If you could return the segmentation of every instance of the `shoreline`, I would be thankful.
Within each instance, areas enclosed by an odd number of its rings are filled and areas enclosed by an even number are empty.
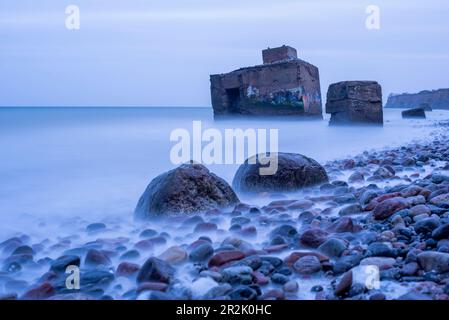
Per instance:
[[[411,142],[400,147],[382,150],[366,151],[349,159],[339,159],[327,162],[325,167],[331,178],[331,183],[311,188],[299,193],[266,198],[267,206],[239,205],[232,210],[194,216],[169,218],[163,223],[127,224],[115,218],[94,223],[78,218],[72,218],[71,233],[61,234],[54,239],[31,239],[26,233],[10,239],[0,239],[1,264],[0,285],[1,298],[44,299],[205,299],[229,299],[250,298],[266,300],[273,299],[376,299],[417,298],[448,299],[449,267],[437,263],[449,258],[449,239],[444,237],[449,221],[449,200],[440,197],[449,193],[448,121],[432,124],[437,129],[422,142]],[[87,286],[76,292],[68,291],[62,286],[65,275],[51,270],[59,256],[79,257],[73,261],[81,266],[81,282],[85,276],[89,279]],[[354,279],[360,276],[360,266],[377,266],[380,271],[381,289],[368,290],[356,281],[348,281],[350,271]],[[157,268],[159,277],[136,281],[150,257],[157,257],[156,263],[151,264],[150,268]],[[441,234],[432,235],[438,228]],[[440,203],[435,202],[435,198],[442,199]]]

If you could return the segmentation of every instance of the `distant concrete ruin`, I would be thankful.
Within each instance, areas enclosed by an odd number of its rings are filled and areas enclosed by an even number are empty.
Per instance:
[[[402,118],[405,119],[426,119],[426,115],[425,110],[424,108],[412,108],[414,109],[409,109],[402,111]]]
[[[288,46],[284,46],[276,48],[267,49],[262,52],[263,58],[263,65],[244,68],[225,74],[210,75],[212,102],[215,118],[230,116],[293,116],[322,118],[322,105],[319,72],[318,68],[298,58],[296,49]]]

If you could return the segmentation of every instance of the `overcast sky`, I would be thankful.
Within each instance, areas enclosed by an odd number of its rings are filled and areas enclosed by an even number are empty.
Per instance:
[[[0,106],[210,106],[209,74],[231,71],[240,67],[261,63],[261,49],[287,44],[296,47],[301,58],[314,64],[320,68],[323,98],[330,83],[345,80],[378,80],[383,87],[385,97],[392,92],[399,93],[449,87],[449,1],[443,0],[252,0],[61,0],[0,0]],[[81,29],[76,31],[65,29],[65,7],[72,4],[78,5],[81,12]],[[380,7],[380,30],[369,30],[365,27],[366,7],[372,4]]]

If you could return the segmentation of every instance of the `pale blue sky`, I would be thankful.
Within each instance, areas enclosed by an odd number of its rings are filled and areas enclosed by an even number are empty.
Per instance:
[[[444,0],[341,0],[155,0],[0,0],[0,106],[46,105],[51,106],[124,105],[143,106],[210,106],[209,74],[227,72],[243,66],[260,64],[262,49],[285,44],[297,47],[300,57],[320,67],[323,98],[330,83],[349,79],[376,80],[382,84],[385,96],[392,92],[413,92],[425,89],[449,87],[449,2]],[[70,4],[78,5],[81,11],[81,31],[70,31],[65,28],[65,7]],[[372,31],[365,29],[366,7],[371,4],[378,5],[381,10],[381,30]]]

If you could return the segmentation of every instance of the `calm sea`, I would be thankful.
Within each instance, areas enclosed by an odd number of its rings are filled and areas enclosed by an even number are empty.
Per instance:
[[[214,122],[211,109],[207,108],[0,108],[0,218],[14,219],[25,214],[36,216],[50,216],[73,215],[92,217],[116,214],[121,215],[131,215],[137,200],[149,182],[159,174],[174,167],[170,160],[170,151],[174,144],[170,139],[170,134],[174,129],[183,128],[192,131],[192,120],[201,120],[204,128],[216,128],[223,131],[227,128],[279,129],[279,151],[302,153],[321,162],[353,155],[369,149],[399,145],[415,139],[426,139],[435,127],[429,126],[437,120],[449,118],[449,111],[435,111],[430,113],[427,120],[401,120],[400,110],[385,110],[385,126],[381,128],[365,127],[328,127],[327,121],[236,121]],[[212,165],[210,169],[230,182],[238,166],[234,165]]]

